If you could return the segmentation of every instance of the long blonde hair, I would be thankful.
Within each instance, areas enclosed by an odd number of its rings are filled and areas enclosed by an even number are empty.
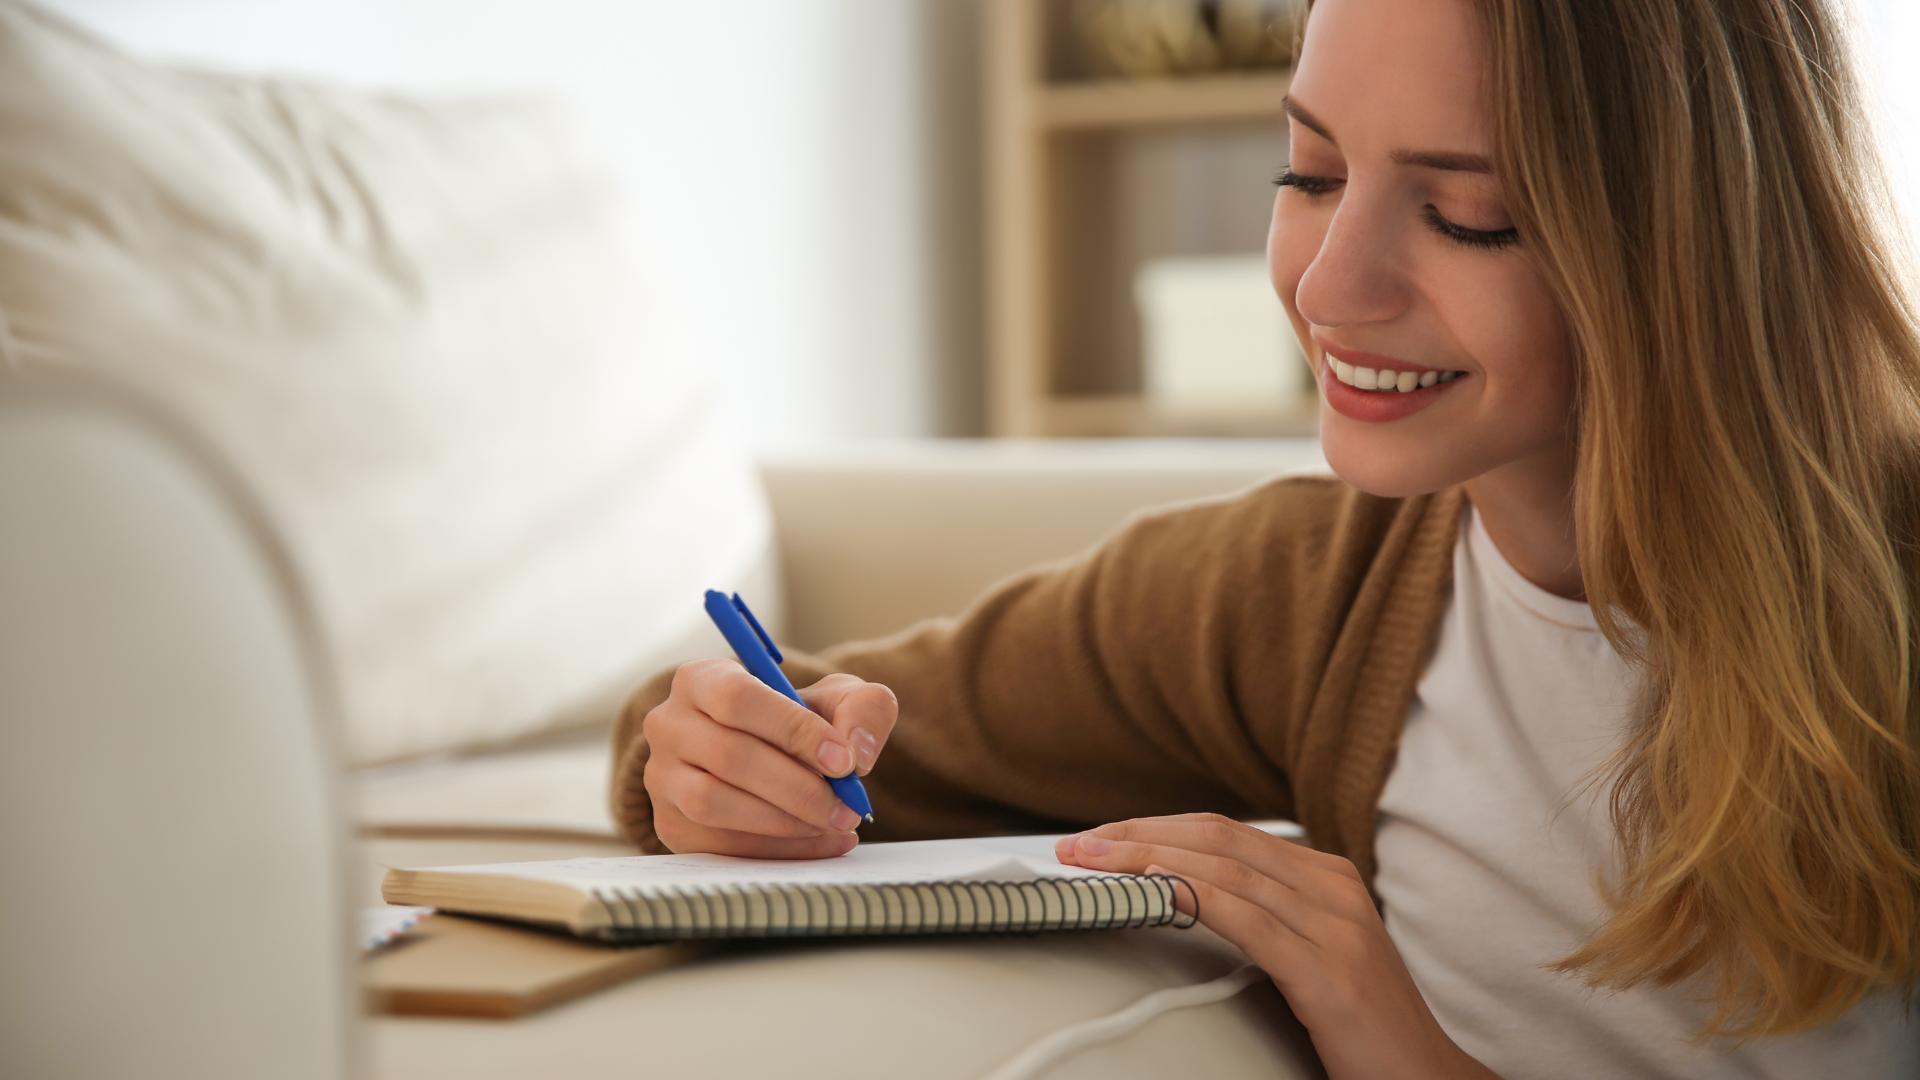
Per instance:
[[[1586,592],[1611,642],[1645,673],[1644,711],[1610,774],[1620,859],[1605,925],[1557,966],[1606,988],[1701,979],[1717,1009],[1702,1036],[1754,1037],[1800,1030],[1833,1020],[1877,990],[1912,987],[1920,964],[1920,693],[1916,692],[1920,350],[1904,249],[1856,80],[1846,24],[1828,0],[1476,0],[1486,34],[1496,169],[1520,235],[1558,293],[1579,367],[1577,518]]]

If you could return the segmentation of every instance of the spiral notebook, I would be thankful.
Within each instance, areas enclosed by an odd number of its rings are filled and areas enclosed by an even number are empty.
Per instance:
[[[1192,925],[1175,907],[1176,894],[1190,894],[1190,887],[1176,876],[1107,874],[1059,864],[1053,856],[1053,836],[863,844],[843,857],[816,861],[769,861],[700,854],[599,858],[387,871],[381,892],[389,903],[432,906],[450,912],[534,922],[584,937],[619,943],[710,938],[979,933]]]

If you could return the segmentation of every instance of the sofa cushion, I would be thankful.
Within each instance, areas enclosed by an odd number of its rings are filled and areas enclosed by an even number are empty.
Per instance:
[[[419,101],[313,85],[172,70],[136,62],[28,5],[0,0],[0,305],[12,338],[1,343],[16,368],[82,371],[142,394],[202,430],[258,491],[299,564],[337,667],[349,759],[358,765],[507,739],[563,724],[604,719],[629,681],[693,652],[704,633],[700,589],[747,585],[763,610],[774,607],[768,512],[744,449],[730,436],[699,374],[644,349],[644,299],[620,253],[618,192],[559,106],[539,100]]]

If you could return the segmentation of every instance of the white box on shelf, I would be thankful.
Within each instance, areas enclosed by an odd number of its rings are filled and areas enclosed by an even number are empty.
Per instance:
[[[1141,320],[1146,392],[1152,404],[1177,409],[1197,407],[1255,408],[1290,403],[1307,388],[1307,368],[1298,342],[1270,282],[1264,254],[1168,257],[1143,263],[1135,279],[1135,297]]]

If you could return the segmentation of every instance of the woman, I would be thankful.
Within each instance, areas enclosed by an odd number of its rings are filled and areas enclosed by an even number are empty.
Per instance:
[[[1204,921],[1257,960],[1291,1001],[1333,1076],[1920,1076],[1920,1031],[1905,1011],[1920,962],[1920,758],[1913,463],[1920,412],[1920,348],[1837,15],[1814,0],[1320,0],[1309,18],[1288,105],[1292,148],[1268,238],[1273,279],[1321,381],[1325,453],[1340,479],[1281,481],[1237,499],[1144,519],[1087,557],[1007,583],[963,616],[797,664],[812,713],[790,705],[725,662],[693,664],[635,696],[618,734],[615,812],[637,842],[745,855],[822,858],[851,849],[855,820],[817,774],[867,773],[881,838],[1098,827],[1062,841],[1060,859],[1101,870],[1174,872],[1196,883]],[[1295,816],[1318,851],[1270,839],[1228,817]]]

